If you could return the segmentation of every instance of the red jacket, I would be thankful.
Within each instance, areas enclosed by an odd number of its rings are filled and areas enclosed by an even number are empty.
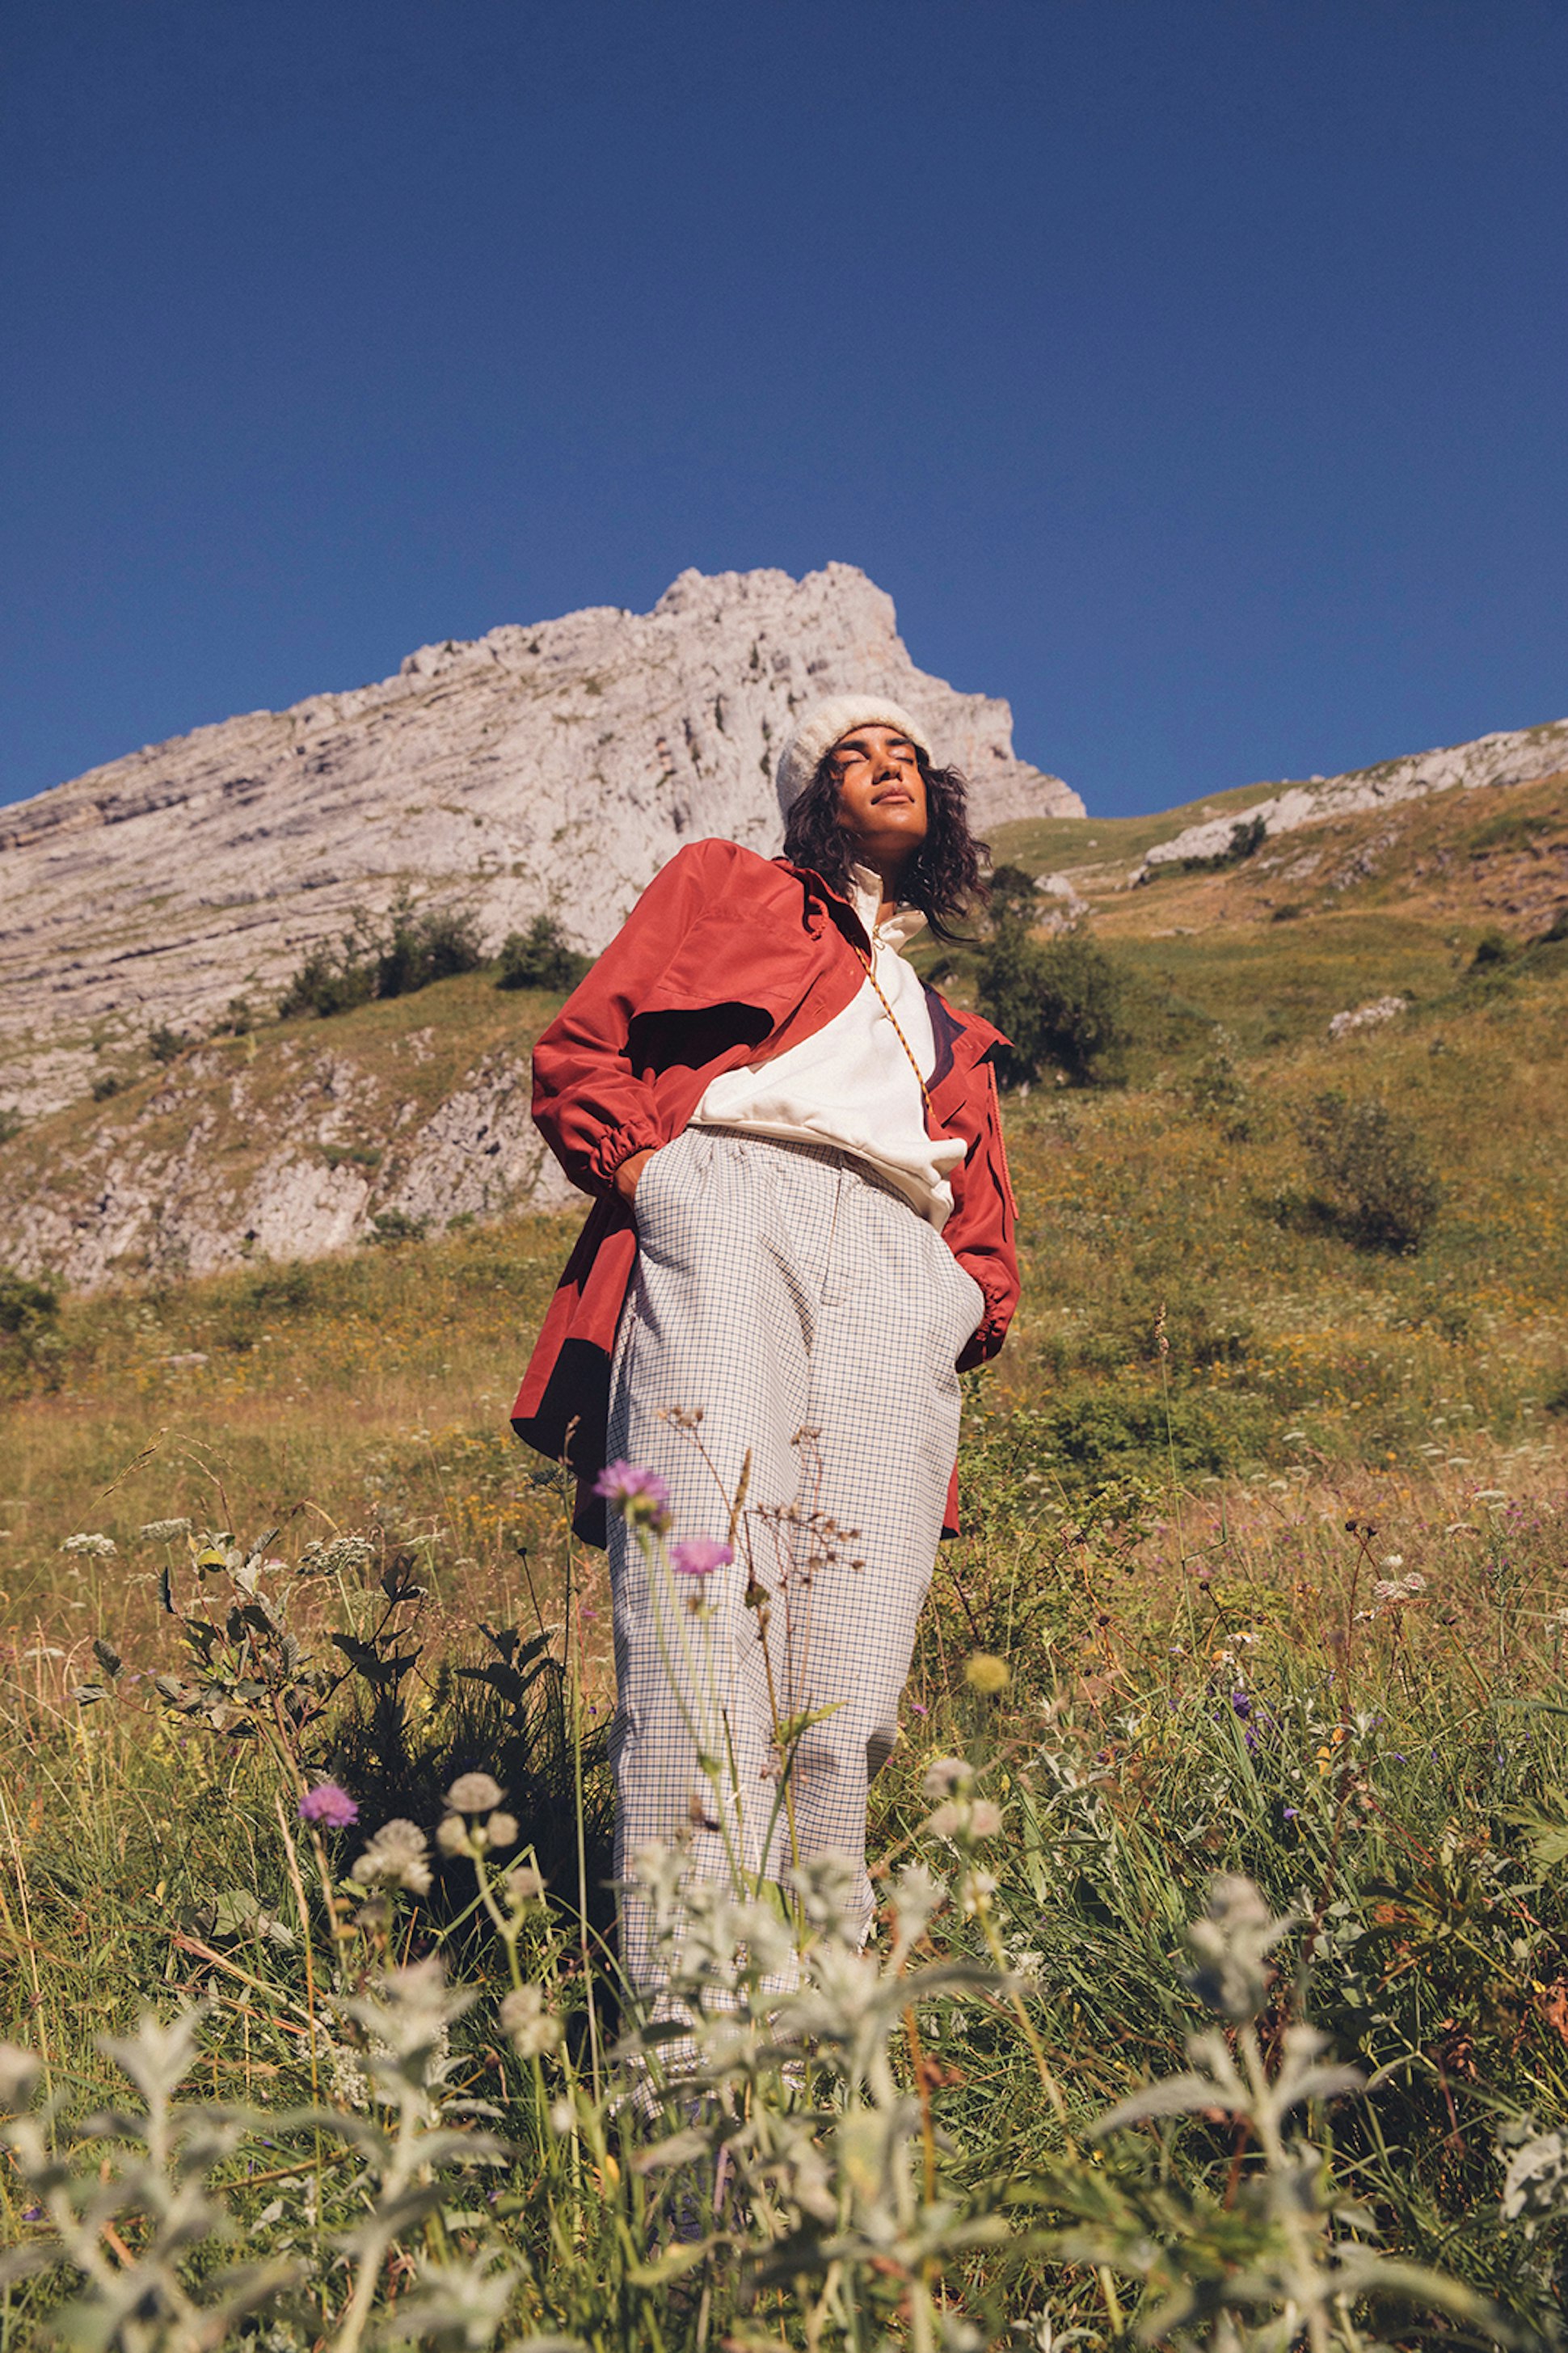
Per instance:
[[[616,1169],[634,1153],[661,1147],[684,1129],[710,1082],[722,1071],[769,1060],[817,1031],[849,1004],[862,986],[870,944],[855,911],[815,873],[718,839],[685,846],[650,882],[620,932],[535,1045],[532,1117],[574,1184],[597,1198],[557,1288],[513,1409],[513,1429],[542,1454],[567,1461],[579,1476],[577,1532],[602,1544],[604,1514],[588,1491],[604,1463],[611,1356],[620,1314],[636,1270],[637,1235],[632,1211],[612,1187]],[[1003,1145],[992,1050],[1004,1041],[994,1027],[928,991],[937,1057],[929,1084],[931,1133],[964,1137],[968,1156],[950,1179],[955,1201],[942,1237],[985,1294],[985,1314],[958,1363],[966,1370],[999,1349],[1018,1297],[1015,1207]],[[947,1516],[955,1526],[956,1482]]]

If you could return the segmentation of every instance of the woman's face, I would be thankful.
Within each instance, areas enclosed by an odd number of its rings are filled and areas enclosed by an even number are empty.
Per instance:
[[[914,744],[890,726],[877,724],[858,728],[840,740],[829,755],[829,767],[838,787],[838,821],[865,859],[883,869],[899,865],[913,856],[926,839],[928,825],[927,795]]]

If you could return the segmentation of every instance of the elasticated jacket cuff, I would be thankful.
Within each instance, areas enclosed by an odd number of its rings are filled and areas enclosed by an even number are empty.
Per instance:
[[[639,1118],[623,1126],[606,1131],[588,1156],[588,1173],[595,1183],[605,1192],[611,1190],[616,1174],[622,1164],[640,1152],[659,1150],[665,1139],[651,1118]]]

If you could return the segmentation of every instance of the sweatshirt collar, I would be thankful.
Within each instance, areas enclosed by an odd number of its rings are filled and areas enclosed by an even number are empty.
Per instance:
[[[849,868],[847,895],[873,943],[899,954],[925,926],[926,917],[919,908],[900,903],[885,922],[878,923],[878,912],[882,901],[882,883],[876,872],[864,865],[855,864]]]

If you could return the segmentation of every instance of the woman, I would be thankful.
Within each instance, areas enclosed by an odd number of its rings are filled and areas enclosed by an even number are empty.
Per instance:
[[[772,861],[722,839],[691,843],[667,865],[535,1049],[533,1117],[573,1181],[598,1198],[555,1296],[513,1413],[518,1433],[579,1473],[579,1533],[606,1541],[595,1480],[607,1461],[649,1467],[666,1485],[673,1534],[736,1553],[701,1580],[706,1673],[725,1752],[720,1775],[695,1719],[703,1704],[673,1656],[667,1608],[624,1519],[608,1523],[619,1694],[611,1750],[617,1788],[617,1874],[644,1841],[689,1839],[689,1867],[707,1877],[784,1877],[791,1864],[832,1850],[849,1857],[848,1923],[863,1931],[873,1904],[864,1855],[868,1781],[890,1752],[917,1622],[942,1533],[953,1523],[960,1370],[986,1361],[1000,1346],[1018,1295],[1014,1219],[991,1056],[1000,1033],[923,987],[900,953],[924,923],[943,937],[984,887],[960,776],[933,766],[926,734],[899,705],[869,694],[819,703],[798,722],[777,765],[786,853]],[[622,1909],[622,1968],[646,1991],[658,1981],[642,1905]]]

